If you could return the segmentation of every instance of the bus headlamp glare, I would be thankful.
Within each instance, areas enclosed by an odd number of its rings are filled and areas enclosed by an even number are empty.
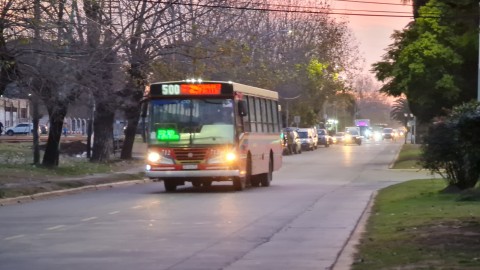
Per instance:
[[[235,153],[230,152],[226,154],[226,160],[229,162],[233,161],[237,158],[236,157]]]
[[[155,163],[159,161],[160,161],[161,157],[161,155],[159,153],[155,152],[150,152],[147,157],[147,160],[151,162]]]

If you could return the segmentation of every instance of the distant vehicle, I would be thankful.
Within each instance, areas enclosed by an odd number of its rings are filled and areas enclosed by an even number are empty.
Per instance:
[[[373,131],[370,123],[370,119],[356,119],[354,120],[356,128],[357,127],[359,127],[359,131],[361,136],[368,139],[372,136]]]
[[[328,133],[326,129],[318,129],[317,133],[318,135],[318,145],[324,145],[325,147],[329,147],[331,139],[329,134]]]
[[[5,130],[5,134],[11,136],[18,134],[28,134],[33,133],[33,124],[31,123],[22,123],[18,124],[14,127],[6,128]],[[42,131],[39,131],[39,135],[41,132]]]
[[[361,145],[362,141],[362,137],[360,134],[359,130],[355,129],[349,129],[345,132],[344,141],[344,145],[352,144],[356,144]]]
[[[333,139],[333,140],[335,144],[339,144],[344,142],[345,133],[343,132],[337,132],[333,137],[332,135]]]
[[[298,133],[301,140],[302,149],[312,151],[315,149],[315,145],[314,136],[315,136],[314,131],[312,128],[300,128],[296,130]]]
[[[382,134],[382,136],[383,140],[388,139],[392,139],[390,140],[395,141],[396,137],[393,129],[391,128],[384,128]]]
[[[48,134],[48,126],[46,125],[40,124],[39,127],[39,134]]]

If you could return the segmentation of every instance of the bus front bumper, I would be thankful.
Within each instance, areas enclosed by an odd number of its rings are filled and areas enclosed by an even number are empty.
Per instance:
[[[170,171],[146,170],[145,175],[150,178],[168,178],[199,177],[237,177],[241,176],[240,170],[186,170]]]

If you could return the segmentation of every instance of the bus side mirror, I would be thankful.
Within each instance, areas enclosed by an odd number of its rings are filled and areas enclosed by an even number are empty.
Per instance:
[[[244,116],[246,116],[248,112],[247,109],[246,102],[244,100],[240,100],[238,103],[238,114],[243,117]]]

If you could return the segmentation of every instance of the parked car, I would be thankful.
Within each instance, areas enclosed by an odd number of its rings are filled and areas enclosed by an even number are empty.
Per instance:
[[[382,136],[383,140],[388,139],[392,140],[393,141],[397,140],[396,139],[395,133],[394,132],[392,128],[384,128],[382,132]]]
[[[318,145],[322,145],[328,148],[331,143],[331,137],[326,129],[319,129],[317,130],[318,140]]]
[[[361,145],[362,141],[362,136],[361,136],[359,131],[354,129],[349,129],[351,130],[346,131],[344,137],[344,145],[352,144],[356,144]]]
[[[5,134],[11,136],[18,134],[29,134],[33,132],[33,124],[31,123],[20,123],[13,127],[6,128],[5,130]]]
[[[46,125],[40,124],[39,127],[39,134],[48,134],[48,126]]]
[[[300,154],[302,151],[301,140],[296,130],[288,128],[287,128],[283,130],[284,136],[284,145],[285,145],[283,153],[287,155],[292,154]]]
[[[296,130],[299,135],[301,142],[302,149],[311,151],[315,149],[314,132],[314,130],[310,128],[300,128]]]

